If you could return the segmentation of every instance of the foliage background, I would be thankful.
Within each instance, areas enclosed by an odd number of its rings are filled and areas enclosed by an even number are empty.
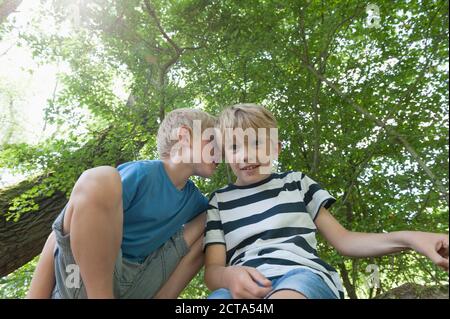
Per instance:
[[[13,13],[0,24],[0,40],[13,32],[17,32],[17,45],[29,48],[37,65],[57,64],[63,67],[53,83],[46,83],[52,92],[45,103],[44,115],[48,136],[32,143],[21,137],[20,109],[14,107],[28,88],[0,77],[0,170],[21,174],[34,182],[10,198],[6,190],[0,191],[0,199],[8,198],[0,217],[11,222],[18,222],[26,214],[46,214],[39,200],[63,194],[67,197],[78,176],[87,168],[156,157],[155,133],[159,123],[167,112],[178,107],[194,107],[218,114],[223,107],[238,102],[262,103],[278,117],[283,149],[279,162],[279,170],[300,170],[311,176],[338,198],[332,214],[348,229],[366,232],[385,232],[409,229],[448,233],[448,1],[373,1],[379,8],[380,28],[371,27],[365,1],[286,1],[127,0],[41,0],[29,24],[18,26]],[[319,254],[340,271],[348,298],[371,298],[403,283],[412,282],[430,285],[448,282],[448,276],[418,254],[407,252],[391,256],[367,259],[346,259],[320,239]],[[23,298],[37,260],[35,259],[0,280],[0,298]],[[206,194],[232,180],[228,168],[222,166],[210,180],[196,180],[197,185]],[[182,294],[182,298],[204,298],[208,292],[199,274]],[[382,287],[374,290],[365,286],[368,264],[379,265]]]

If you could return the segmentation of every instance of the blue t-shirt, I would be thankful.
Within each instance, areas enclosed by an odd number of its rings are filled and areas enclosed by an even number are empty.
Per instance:
[[[124,220],[122,246],[121,246],[123,257],[130,260],[140,262],[162,245],[186,223],[207,209],[208,201],[201,193],[192,181],[189,179],[182,190],[177,189],[171,181],[164,168],[163,162],[158,160],[147,160],[124,163],[117,168],[121,176],[122,181]]]

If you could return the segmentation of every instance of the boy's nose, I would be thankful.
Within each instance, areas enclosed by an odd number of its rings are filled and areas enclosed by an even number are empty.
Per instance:
[[[236,155],[236,159],[237,163],[246,163],[248,159],[248,151],[247,153],[246,147],[242,147],[237,153]]]
[[[251,146],[252,145],[246,145],[243,152],[243,161],[244,163],[253,164],[258,162],[258,157],[257,150],[256,148]]]

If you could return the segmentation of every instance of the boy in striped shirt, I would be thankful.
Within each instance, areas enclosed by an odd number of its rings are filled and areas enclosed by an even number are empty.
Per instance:
[[[378,234],[347,231],[327,210],[336,200],[312,179],[300,172],[271,173],[273,159],[277,156],[280,145],[277,140],[276,132],[277,124],[273,115],[263,107],[252,104],[239,104],[225,109],[219,118],[218,140],[227,161],[236,177],[236,182],[213,192],[210,196],[204,242],[205,255],[205,281],[208,288],[214,291],[209,298],[297,298],[302,299],[343,298],[344,294],[339,276],[335,269],[319,258],[316,249],[316,231],[320,232],[328,242],[344,255],[355,257],[377,256],[412,249],[430,258],[435,263],[448,271],[448,235],[420,232],[406,231]]]

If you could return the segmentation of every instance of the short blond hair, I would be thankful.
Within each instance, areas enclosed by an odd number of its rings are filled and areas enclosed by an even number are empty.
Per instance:
[[[277,122],[272,113],[262,106],[260,105],[249,103],[244,103],[242,104],[235,104],[223,110],[218,119],[218,124],[220,131],[224,134],[226,129],[242,128],[244,130],[251,128],[258,130],[258,128],[277,128]]]
[[[215,117],[201,110],[185,108],[179,108],[181,109],[176,109],[167,114],[159,127],[157,135],[157,149],[161,159],[169,157],[171,149],[178,141],[172,138],[173,131],[181,127],[185,126],[190,128],[192,133],[195,119],[196,120],[201,122],[201,127],[202,133],[205,129],[214,127],[215,123]]]

